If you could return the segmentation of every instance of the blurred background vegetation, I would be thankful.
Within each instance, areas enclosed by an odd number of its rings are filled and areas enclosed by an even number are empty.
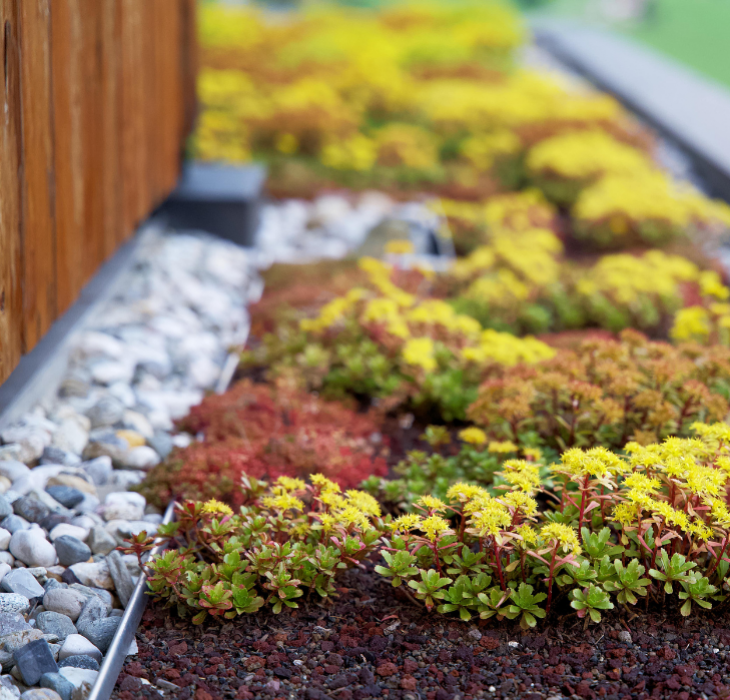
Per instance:
[[[730,43],[727,38],[730,25],[730,0],[506,0],[519,7],[530,16],[570,18],[610,27],[682,63],[706,76],[730,87]],[[257,0],[259,4],[282,8],[307,4],[312,0]],[[398,0],[339,0],[342,4],[361,7],[378,7]],[[225,2],[229,4],[248,4],[249,0],[201,0],[201,2]]]

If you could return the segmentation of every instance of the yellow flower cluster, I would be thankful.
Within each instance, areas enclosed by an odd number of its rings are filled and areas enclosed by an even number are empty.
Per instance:
[[[597,264],[582,274],[575,287],[579,294],[589,299],[598,294],[603,294],[621,304],[629,305],[646,295],[658,297],[670,305],[680,306],[679,283],[695,281],[699,278],[699,270],[695,264],[680,256],[667,254],[657,250],[652,250],[641,256],[627,254],[607,255],[602,257]]]
[[[699,274],[699,288],[705,304],[682,308],[676,313],[670,334],[673,339],[679,341],[695,340],[703,343],[714,342],[726,345],[730,344],[730,304],[726,301],[730,296],[730,289],[723,284],[718,274],[713,271],[705,271]]]
[[[310,479],[312,486],[310,490],[302,479],[281,476],[271,485],[268,495],[261,497],[261,505],[277,513],[291,515],[286,511],[295,511],[304,512],[307,507],[305,500],[311,502],[312,498],[322,504],[322,509],[313,511],[324,532],[339,527],[349,531],[354,528],[364,531],[372,527],[371,518],[378,518],[382,515],[379,503],[368,493],[356,490],[349,490],[343,495],[338,484],[320,474],[313,474]],[[311,498],[303,498],[311,490]]]
[[[597,235],[594,229],[599,225],[606,229],[606,234],[610,240],[625,238],[632,232],[648,243],[661,243],[667,238],[681,234],[691,227],[727,227],[730,222],[730,209],[720,203],[712,201],[686,185],[681,187],[670,180],[666,174],[656,169],[638,168],[619,173],[612,172],[581,192],[573,209],[578,235]]]
[[[459,438],[466,443],[476,445],[482,445],[486,443],[487,437],[483,430],[476,427],[470,427],[459,431]]]
[[[476,320],[463,314],[456,313],[451,305],[441,300],[419,298],[404,291],[391,282],[392,266],[370,258],[360,260],[360,266],[368,275],[372,289],[357,288],[325,305],[317,318],[301,320],[300,329],[307,333],[318,334],[344,327],[348,319],[352,319],[365,328],[375,326],[383,329],[400,343],[400,356],[405,370],[409,367],[429,373],[438,368],[437,357],[439,346],[448,350],[450,359],[457,364],[484,366],[490,364],[514,365],[520,362],[536,362],[554,356],[554,349],[531,337],[521,338],[491,330],[483,330]]]
[[[542,141],[529,152],[527,159],[527,166],[531,175],[554,176],[581,181],[589,181],[601,176],[631,173],[648,170],[651,164],[649,158],[642,152],[617,140],[604,131],[586,130],[562,134]]]

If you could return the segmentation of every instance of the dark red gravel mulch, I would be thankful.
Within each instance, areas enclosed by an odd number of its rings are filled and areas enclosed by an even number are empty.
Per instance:
[[[567,608],[536,630],[525,634],[514,622],[477,621],[466,623],[419,609],[375,574],[353,570],[342,576],[339,598],[328,603],[313,601],[302,604],[300,610],[275,616],[269,611],[223,624],[208,623],[197,628],[157,605],[149,605],[137,636],[139,655],[128,658],[113,696],[117,700],[169,697],[178,700],[258,699],[337,700],[468,700],[472,698],[518,698],[526,700],[569,698],[603,698],[607,700],[661,698],[684,700],[730,696],[730,612],[701,614],[685,620],[678,615],[649,610],[630,620],[625,612],[611,612],[600,625],[587,628]]]

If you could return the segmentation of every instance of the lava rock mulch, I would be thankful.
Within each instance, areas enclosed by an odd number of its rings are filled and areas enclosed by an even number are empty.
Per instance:
[[[730,613],[700,615],[687,619],[657,610],[628,620],[628,615],[614,612],[599,625],[587,628],[565,609],[548,624],[526,634],[515,623],[473,620],[470,624],[436,614],[428,615],[372,572],[350,571],[341,577],[340,597],[329,602],[311,600],[292,613],[262,613],[221,624],[213,622],[196,627],[155,604],[149,606],[137,635],[139,655],[128,658],[112,697],[118,700],[171,697],[181,700],[255,699],[356,700],[379,698],[390,700],[468,700],[472,698],[518,698],[528,700],[570,698],[604,698],[608,700],[658,698],[688,700],[730,696]]]

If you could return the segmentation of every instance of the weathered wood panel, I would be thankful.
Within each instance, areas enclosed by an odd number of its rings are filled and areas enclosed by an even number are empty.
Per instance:
[[[50,45],[50,0],[25,0],[19,3],[20,38],[22,150],[21,186],[22,206],[23,308],[23,344],[25,352],[31,349],[49,328],[56,316],[57,295],[55,261],[55,224],[53,194],[54,177],[53,131],[51,117],[52,103]]]
[[[5,81],[0,80],[0,221],[0,383],[9,375],[23,352],[31,350],[61,312],[68,308],[98,267],[172,189],[178,176],[185,137],[192,125],[195,55],[194,0],[0,0],[0,39]]]
[[[8,376],[19,360],[22,349],[22,324],[23,316],[21,290],[21,237],[20,152],[21,127],[18,23],[17,6],[13,0],[0,0],[0,43],[3,66],[3,78],[0,82],[0,105],[3,117],[0,121],[0,221],[0,383]]]

